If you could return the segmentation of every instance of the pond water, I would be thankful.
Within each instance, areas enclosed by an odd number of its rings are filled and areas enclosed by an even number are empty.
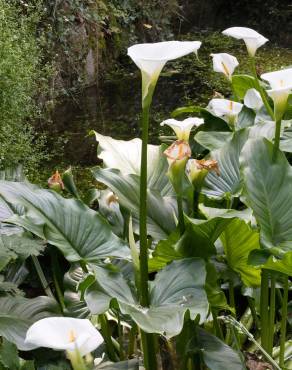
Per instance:
[[[96,164],[96,143],[93,136],[88,135],[91,130],[95,130],[104,135],[108,135],[120,139],[130,139],[140,135],[139,122],[141,109],[140,78],[139,73],[105,81],[98,86],[87,87],[80,96],[74,99],[62,99],[56,107],[53,119],[55,128],[55,135],[63,138],[64,148],[61,161],[68,164],[85,166]],[[154,143],[159,143],[158,136],[166,132],[165,128],[161,131],[159,123],[163,120],[169,118],[172,111],[176,108],[187,104],[192,100],[191,96],[198,99],[198,90],[194,91],[195,87],[187,84],[187,76],[161,76],[154,97],[151,116],[150,141]],[[209,90],[210,96],[213,90]]]

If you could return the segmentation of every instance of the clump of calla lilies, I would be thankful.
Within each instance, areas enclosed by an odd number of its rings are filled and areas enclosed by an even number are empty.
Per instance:
[[[228,187],[229,178],[224,177],[224,167],[233,165],[220,160],[216,151],[195,153],[192,145],[196,136],[203,133],[206,128],[208,115],[224,126],[226,141],[221,146],[228,145],[234,137],[238,138],[240,119],[246,108],[255,118],[253,123],[261,123],[262,119],[272,125],[273,137],[270,143],[272,164],[276,163],[279,150],[281,131],[292,89],[292,68],[265,73],[259,77],[256,71],[256,53],[268,40],[253,29],[242,27],[232,27],[223,31],[223,35],[243,41],[246,47],[252,77],[249,76],[251,83],[241,96],[233,86],[236,69],[241,65],[236,57],[224,52],[210,54],[214,72],[219,73],[230,83],[232,93],[226,97],[213,97],[206,106],[181,120],[175,114],[161,122],[162,130],[171,129],[174,133],[168,146],[163,142],[161,160],[168,167],[164,177],[171,188],[171,214],[173,229],[158,231],[171,235],[157,240],[152,237],[149,225],[156,218],[155,210],[149,208],[150,192],[148,188],[150,109],[159,77],[166,63],[193,53],[199,58],[200,41],[170,41],[132,45],[128,50],[128,55],[140,70],[142,83],[141,102],[142,113],[141,122],[142,140],[134,139],[139,148],[140,170],[124,177],[132,186],[133,194],[116,194],[115,188],[124,178],[116,167],[112,173],[116,176],[113,188],[107,189],[103,201],[99,200],[99,210],[112,215],[100,223],[107,228],[111,222],[122,225],[120,234],[100,233],[92,239],[102,239],[107,248],[111,248],[109,239],[118,240],[120,249],[126,247],[127,253],[123,254],[100,256],[92,251],[87,261],[86,249],[92,240],[86,244],[82,252],[74,250],[68,258],[70,263],[79,264],[85,277],[80,284],[84,287],[89,280],[97,290],[92,293],[98,302],[90,303],[95,308],[106,307],[105,311],[98,312],[87,319],[64,317],[67,312],[63,309],[61,315],[41,319],[33,323],[26,332],[25,344],[29,350],[42,347],[64,352],[66,358],[74,370],[111,369],[104,366],[104,356],[117,363],[134,358],[139,360],[145,370],[168,370],[165,364],[172,363],[170,369],[177,370],[209,369],[214,370],[241,370],[246,368],[244,358],[240,353],[242,344],[247,336],[255,343],[261,354],[260,359],[269,368],[283,369],[287,360],[286,326],[289,280],[282,269],[283,296],[270,272],[263,268],[261,277],[260,309],[249,301],[248,315],[257,328],[258,343],[249,332],[253,327],[246,319],[247,330],[242,322],[238,323],[232,278],[235,273],[231,268],[226,272],[229,280],[228,295],[229,305],[224,304],[223,313],[229,310],[232,316],[228,321],[232,325],[223,332],[218,313],[210,303],[211,299],[216,300],[223,290],[212,291],[218,281],[216,277],[207,284],[206,276],[212,274],[211,260],[216,254],[215,242],[219,239],[214,226],[215,241],[209,234],[213,226],[208,225],[197,234],[202,242],[206,242],[207,255],[200,251],[198,256],[179,254],[185,252],[182,241],[197,242],[184,233],[190,230],[198,230],[201,224],[210,221],[200,208],[207,180],[220,181]],[[74,186],[57,171],[47,182],[57,200],[65,189],[72,189],[75,200],[69,200],[73,210],[84,210],[90,217],[94,211],[82,203],[82,198]],[[228,202],[224,198],[213,213],[227,215],[224,222],[239,213],[238,223],[248,220],[255,223],[256,216],[239,211]],[[186,272],[189,284],[182,287],[184,269],[177,275],[162,275],[173,267],[177,268],[184,262],[186,267],[197,266],[205,280],[193,287],[194,269]],[[57,228],[48,229],[45,224],[38,223],[32,231],[58,247],[62,245]],[[273,350],[275,321],[276,287],[281,305],[280,338],[277,351]],[[165,247],[171,258],[162,267],[148,263],[153,254],[156,258]],[[107,315],[109,311],[117,315],[119,337],[117,341],[112,337]],[[22,215],[9,221],[25,228],[32,218],[26,218]],[[121,321],[124,321],[130,338],[127,343],[130,349],[126,354]],[[133,209],[138,211],[133,218],[130,209],[126,209],[132,198],[139,198]],[[241,269],[247,268],[249,255],[238,258],[246,264],[236,270],[240,277]],[[233,359],[235,364],[220,362],[221,353]],[[200,292],[200,299],[207,302],[206,308],[200,301],[194,302],[194,290]],[[171,297],[166,295],[172,293],[172,280],[183,290],[183,296],[178,288]],[[109,292],[102,288],[102,283],[108,283],[109,279],[114,279]],[[73,228],[78,228],[84,219],[74,218]],[[124,263],[126,279],[118,272],[119,266]],[[262,241],[257,237],[250,238],[250,243],[259,243],[258,252]],[[157,332],[151,320],[165,326]],[[89,221],[82,239],[91,234]],[[159,345],[165,358],[160,361],[157,356]],[[280,241],[274,248],[270,248],[266,254],[279,250]],[[239,163],[234,171],[236,176],[240,176]],[[244,223],[250,236],[254,230]],[[210,341],[208,336],[212,330],[216,334]],[[135,181],[139,181],[139,192],[134,188]],[[194,317],[192,304],[199,308]],[[90,293],[85,288],[85,304]],[[22,208],[29,207],[32,201],[27,201]],[[62,226],[67,224],[67,219],[61,218]],[[239,248],[246,242],[241,238]],[[259,202],[261,211],[266,205]],[[157,255],[152,250],[158,245]],[[280,360],[274,360],[276,351]],[[220,240],[218,248],[224,249]],[[107,146],[114,146],[108,140]],[[230,239],[238,237],[231,234]]]

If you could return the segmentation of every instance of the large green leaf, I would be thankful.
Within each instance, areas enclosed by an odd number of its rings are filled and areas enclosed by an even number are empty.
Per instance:
[[[78,290],[78,284],[85,278],[85,274],[80,266],[75,266],[73,265],[70,269],[64,276],[64,302],[66,307],[65,312],[66,316],[81,318],[85,318],[89,315],[89,311],[84,300],[81,299],[81,294]]]
[[[92,170],[94,175],[97,180],[107,185],[118,197],[120,206],[124,207],[131,212],[133,221],[133,226],[136,233],[138,233],[139,217],[139,202],[140,177],[134,174],[126,175],[124,176],[119,170],[113,169],[105,169],[96,167]],[[174,196],[165,195],[165,190],[161,189],[161,192],[154,189],[148,189],[147,227],[148,233],[155,238],[162,239],[166,237],[168,233],[175,228],[176,200]],[[166,177],[165,172],[164,175]]]
[[[291,250],[292,234],[292,170],[284,154],[278,150],[276,161],[272,160],[273,152],[273,144],[266,139],[257,139],[255,140],[249,140],[244,147],[241,158],[243,178],[244,178],[244,194],[246,203],[252,208],[255,217],[260,227],[261,243],[266,247],[281,247],[287,250]]]
[[[248,89],[255,88],[257,88],[255,78],[248,75],[242,75],[233,75],[232,78],[232,85],[235,92],[237,96],[241,99],[243,99]]]
[[[91,262],[96,261],[102,258],[113,256],[118,257],[124,257],[129,255],[129,249],[117,236],[113,234],[109,225],[99,214],[88,207],[78,200],[64,198],[53,191],[40,189],[24,183],[19,183],[0,181],[0,194],[9,203],[23,206],[26,214],[21,216],[17,215],[10,217],[10,222],[23,227],[59,248],[67,259],[72,262],[83,260],[87,262]]]
[[[202,356],[207,367],[211,370],[244,370],[245,368],[240,358],[239,354],[215,336],[200,328],[198,328],[198,346],[202,354]]]
[[[0,349],[0,365],[2,365],[3,366],[5,370],[18,370],[20,367],[20,363],[17,348],[14,344],[8,341],[4,338],[1,342]]]
[[[217,217],[220,218],[238,218],[243,220],[247,223],[253,223],[254,219],[253,220],[252,209],[248,208],[242,210],[228,209],[209,207],[207,207],[202,204],[199,206],[201,212],[205,215],[207,219],[212,219]]]
[[[223,147],[210,153],[210,158],[218,161],[220,176],[210,171],[206,178],[202,192],[211,198],[237,197],[241,191],[241,185],[239,165],[239,156],[243,146],[248,136],[248,131],[244,129],[234,133],[233,139]]]
[[[239,114],[235,125],[235,129],[238,130],[251,126],[253,126],[255,121],[255,116],[256,116],[253,110],[250,109],[245,106],[243,106],[243,107]]]
[[[46,297],[38,297],[33,299],[29,299],[21,297],[4,297],[0,299],[0,336],[4,337],[9,341],[16,344],[19,350],[28,350],[36,347],[26,344],[24,341],[27,330],[33,323],[43,318],[50,316],[59,316],[59,309],[54,299]]]
[[[202,220],[190,218],[186,216],[185,219],[186,228],[184,234],[181,236],[179,232],[175,231],[169,235],[167,239],[160,241],[157,245],[153,254],[153,258],[149,260],[149,267],[151,271],[156,271],[160,269],[168,263],[172,261],[188,257],[197,257],[207,259],[211,256],[216,254],[215,242],[228,224],[232,221],[232,217],[236,217],[235,215],[230,217],[215,217],[209,220]]]
[[[131,359],[133,360],[119,362],[115,363],[106,362],[101,364],[94,368],[94,370],[139,370],[139,361],[136,359]]]
[[[252,266],[248,265],[248,259],[250,251],[260,248],[259,243],[259,233],[253,230],[242,220],[238,219],[234,219],[225,229],[221,236],[221,239],[223,244],[227,262],[230,268],[239,273],[243,282],[247,286],[256,286],[260,285],[260,271]]]
[[[21,233],[13,234],[12,235],[0,234],[0,272],[11,260],[15,260],[18,258],[25,259],[29,256],[33,255],[36,256],[44,249],[45,245],[42,240],[32,238],[31,234],[24,232]]]
[[[176,335],[182,330],[185,311],[190,310],[192,319],[199,314],[201,322],[204,322],[208,311],[208,302],[204,287],[206,278],[206,271],[204,262],[199,259],[192,258],[176,261],[172,263],[156,274],[155,281],[149,283],[150,297],[150,304],[149,308],[139,306],[137,295],[133,289],[133,285],[128,283],[121,273],[109,271],[98,267],[94,267],[95,274],[98,285],[94,294],[92,287],[87,290],[85,297],[90,309],[94,309],[92,314],[102,313],[95,310],[101,308],[106,309],[104,302],[104,296],[101,296],[102,303],[100,305],[95,302],[99,297],[100,292],[106,294],[112,299],[117,299],[122,313],[129,314],[132,318],[144,331],[152,333],[159,333],[171,337]]]
[[[190,320],[186,320],[182,331],[176,339],[177,352],[180,359],[182,359],[187,356],[192,359],[193,355],[197,356],[199,353],[201,359],[209,370],[241,370],[245,369],[242,363],[238,353],[228,346],[218,338],[210,333],[201,328],[194,322]]]
[[[195,140],[204,147],[211,151],[219,149],[223,147],[228,142],[232,139],[233,133],[228,131],[199,131],[195,136]]]

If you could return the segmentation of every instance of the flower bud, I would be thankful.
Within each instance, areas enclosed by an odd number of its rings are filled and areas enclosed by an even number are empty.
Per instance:
[[[196,190],[200,190],[203,184],[205,178],[210,171],[215,171],[218,177],[220,175],[217,161],[209,159],[210,160],[205,160],[189,159],[186,166],[186,172],[189,179],[191,183],[192,183]]]
[[[185,167],[188,160],[191,155],[191,149],[187,141],[181,140],[177,140],[168,148],[164,152],[167,158],[169,165],[168,176],[176,192],[176,193],[180,193],[182,189],[183,179],[185,175]]]
[[[48,184],[49,188],[57,192],[62,192],[60,191],[64,190],[64,184],[60,175],[58,171],[58,169],[48,180]]]

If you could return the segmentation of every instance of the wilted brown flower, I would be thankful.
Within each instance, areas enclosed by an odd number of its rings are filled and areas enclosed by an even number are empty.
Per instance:
[[[175,161],[177,161],[188,158],[191,156],[191,149],[187,141],[181,140],[176,140],[171,146],[167,148],[164,152],[170,164]]]
[[[48,184],[49,188],[55,190],[55,191],[59,191],[64,190],[64,184],[58,170],[48,179]]]
[[[194,159],[189,160],[192,161],[192,165],[194,166],[199,170],[205,169],[206,170],[211,171],[215,171],[218,176],[220,176],[220,174],[217,160],[210,160],[212,159],[204,160],[205,159],[200,160]]]

